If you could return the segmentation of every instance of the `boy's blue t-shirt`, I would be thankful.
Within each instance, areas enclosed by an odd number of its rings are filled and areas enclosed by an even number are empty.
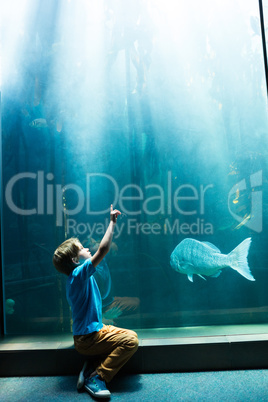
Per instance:
[[[114,300],[114,298],[111,291],[112,285],[112,283],[110,271],[105,258],[98,264],[98,265],[94,274],[94,277],[97,283],[98,287],[99,288],[102,300],[102,308],[109,306]]]
[[[93,266],[90,259],[89,259],[74,269],[67,279],[66,284],[66,291],[67,299],[72,311],[73,325],[73,335],[85,335],[99,330],[103,327],[102,320],[102,305],[101,296],[96,282],[93,275],[96,270]]]

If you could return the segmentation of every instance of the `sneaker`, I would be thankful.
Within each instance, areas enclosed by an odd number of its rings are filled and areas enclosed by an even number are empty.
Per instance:
[[[110,391],[106,388],[106,385],[99,375],[96,375],[92,377],[87,377],[85,380],[84,386],[91,396],[99,398],[109,398],[111,395]]]
[[[77,383],[77,390],[78,392],[82,391],[84,385],[85,379],[89,374],[88,370],[89,372],[90,369],[88,365],[88,361],[86,361],[83,366],[82,370],[80,371]]]

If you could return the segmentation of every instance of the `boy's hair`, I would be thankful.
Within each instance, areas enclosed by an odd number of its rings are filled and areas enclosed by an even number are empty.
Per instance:
[[[53,263],[55,267],[59,272],[67,275],[68,276],[73,270],[75,266],[73,260],[77,258],[81,245],[80,241],[76,238],[70,238],[63,242],[55,251],[53,257]]]

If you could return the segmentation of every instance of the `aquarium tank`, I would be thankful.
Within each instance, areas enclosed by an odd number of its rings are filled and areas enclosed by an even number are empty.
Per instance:
[[[268,167],[267,68],[265,37],[268,33],[268,1],[246,0],[100,0],[11,0],[1,5],[1,113],[2,179],[1,194],[2,288],[4,317],[1,330],[6,334],[72,333],[72,317],[65,295],[66,276],[57,272],[52,263],[53,251],[67,238],[76,237],[94,254],[108,225],[110,205],[120,211],[110,251],[97,270],[96,277],[102,295],[104,322],[139,330],[253,324],[265,324],[268,320],[267,171]]]

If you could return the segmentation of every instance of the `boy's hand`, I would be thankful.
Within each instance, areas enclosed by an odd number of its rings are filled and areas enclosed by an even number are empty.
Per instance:
[[[116,210],[113,210],[113,206],[111,204],[110,211],[110,220],[114,222],[115,223],[116,223],[118,215],[121,215],[121,212],[120,211],[115,209]]]

